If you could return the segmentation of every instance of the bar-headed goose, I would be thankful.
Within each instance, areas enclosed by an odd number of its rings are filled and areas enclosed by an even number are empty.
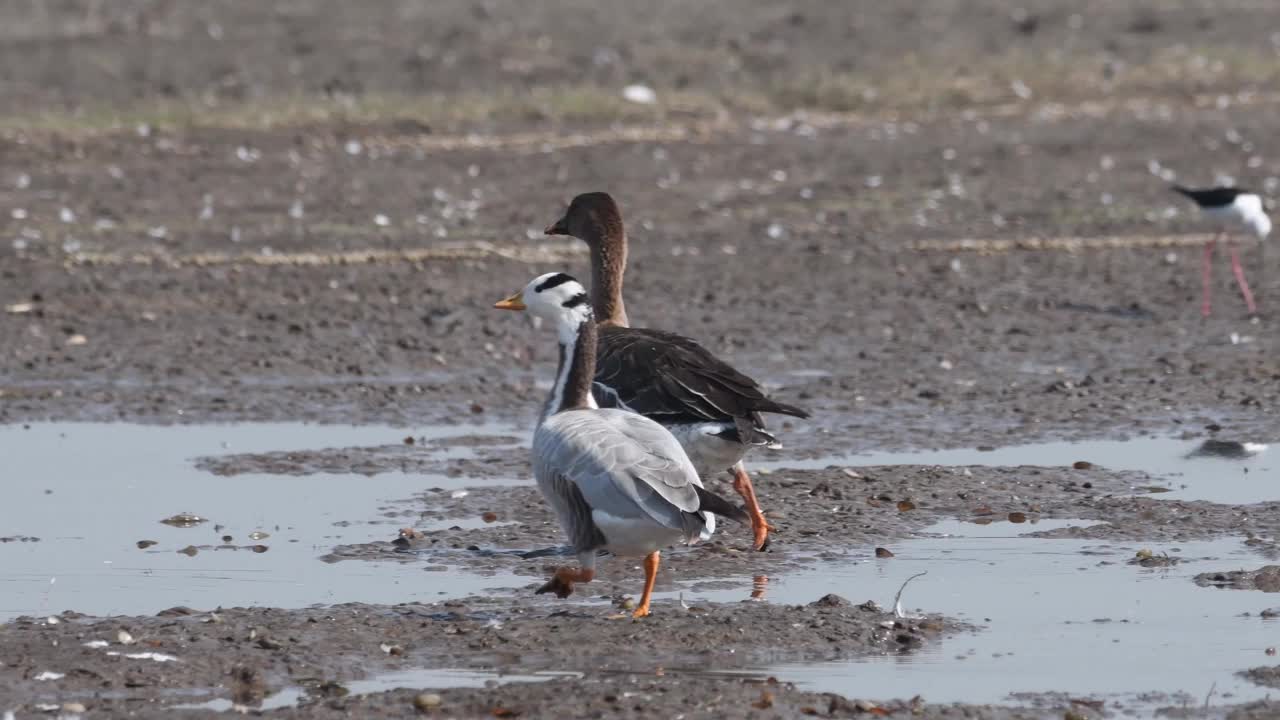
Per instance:
[[[750,447],[776,444],[776,439],[767,431],[762,412],[808,417],[805,410],[767,398],[756,381],[731,367],[691,339],[671,332],[630,327],[621,294],[627,255],[627,239],[618,205],[608,193],[594,192],[575,196],[563,217],[545,230],[548,235],[570,235],[587,242],[592,260],[592,304],[600,329],[594,393],[601,406],[622,408],[652,418],[667,427],[677,437],[702,477],[725,470],[732,475],[735,490],[742,496],[751,519],[755,549],[764,549],[770,531],[742,461]]]
[[[599,409],[591,394],[598,332],[585,289],[566,273],[550,273],[536,278],[519,293],[495,304],[498,309],[525,310],[553,325],[559,337],[559,366],[551,393],[538,422],[532,443],[535,478],[578,556],[579,568],[561,567],[537,593],[552,592],[563,598],[571,594],[574,582],[589,582],[594,578],[597,549],[605,549],[619,556],[643,556],[646,577],[643,595],[633,615],[640,618],[650,613],[650,600],[658,568],[660,550],[678,543],[692,544],[710,537],[715,528],[715,514],[747,522],[744,511],[703,488],[698,474],[678,441],[665,427],[645,417],[617,409]]]

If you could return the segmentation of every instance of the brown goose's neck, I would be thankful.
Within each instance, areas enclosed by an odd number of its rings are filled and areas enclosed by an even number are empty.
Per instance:
[[[629,327],[622,294],[622,290],[627,258],[627,241],[624,233],[619,229],[616,235],[611,237],[604,234],[591,244],[592,276],[592,303],[595,316],[599,324]]]
[[[597,325],[588,314],[574,327],[566,327],[562,329],[559,346],[559,362],[555,381],[541,420],[562,411],[580,409],[593,409],[598,407],[592,395],[592,387],[596,361]]]

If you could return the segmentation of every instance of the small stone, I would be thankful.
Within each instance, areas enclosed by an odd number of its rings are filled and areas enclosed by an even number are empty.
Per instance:
[[[418,693],[413,700],[413,704],[416,709],[421,712],[428,712],[442,705],[443,701],[442,697],[438,694],[432,693]]]
[[[174,527],[185,528],[193,527],[202,523],[207,522],[207,519],[194,514],[183,512],[160,521],[160,522]]]
[[[886,548],[882,547],[876,547],[875,550],[875,556],[878,558],[889,558],[894,557],[894,553]]]
[[[157,613],[157,617],[181,617],[194,615],[198,612],[192,608],[185,606],[173,606],[175,607],[168,608]]]
[[[627,85],[623,90],[623,96],[627,101],[639,104],[654,104],[657,100],[657,94],[653,89],[647,86],[638,84]]]
[[[1088,470],[1093,468],[1093,464],[1088,461],[1081,460],[1073,463],[1072,468],[1078,470]]]

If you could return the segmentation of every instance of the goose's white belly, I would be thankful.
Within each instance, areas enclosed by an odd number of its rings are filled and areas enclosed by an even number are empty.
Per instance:
[[[591,514],[594,523],[606,539],[606,549],[613,554],[621,556],[644,556],[684,542],[684,535],[680,530],[665,527],[649,519],[621,518],[598,509],[592,509]],[[709,529],[715,529],[713,523]]]
[[[727,471],[745,456],[748,447],[740,442],[725,439],[716,434],[732,427],[729,423],[705,422],[707,423],[666,425],[667,428],[683,447],[704,482],[717,474]]]

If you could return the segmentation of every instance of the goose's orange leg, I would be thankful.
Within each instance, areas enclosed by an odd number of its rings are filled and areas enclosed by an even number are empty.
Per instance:
[[[549,592],[553,592],[561,599],[568,597],[573,591],[573,583],[578,582],[584,583],[591,582],[594,577],[594,570],[581,568],[559,567],[551,579],[534,593],[541,594]]]
[[[652,592],[655,584],[660,561],[660,553],[656,551],[646,556],[644,560],[645,582],[643,593],[639,604],[633,613],[634,618],[647,617],[650,613],[650,604]]]
[[[734,478],[733,486],[736,492],[743,498],[746,512],[749,514],[754,537],[754,549],[762,551],[767,543],[769,530],[774,530],[767,522],[757,499],[750,479],[741,462],[731,468]]]

